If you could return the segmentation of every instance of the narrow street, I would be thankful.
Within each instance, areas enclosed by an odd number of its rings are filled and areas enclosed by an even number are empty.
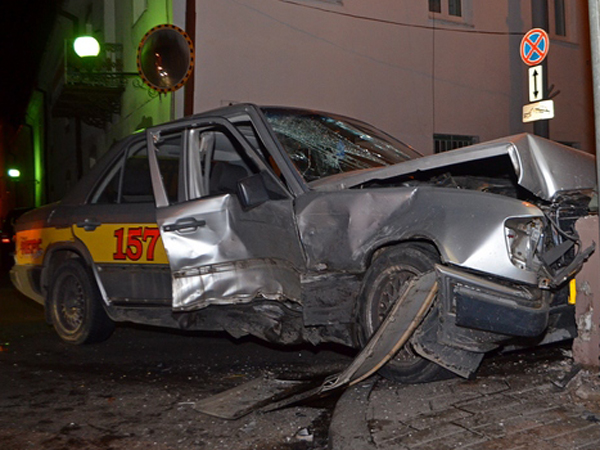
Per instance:
[[[492,449],[497,443],[520,450],[530,429],[544,433],[529,443],[531,448],[592,449],[600,440],[600,384],[596,373],[574,372],[568,344],[487,357],[474,380],[453,379],[422,385],[397,385],[377,376],[354,388],[338,403],[338,396],[269,413],[254,412],[237,420],[217,419],[194,410],[197,401],[267,374],[290,379],[322,379],[324,375],[340,371],[351,361],[352,353],[340,348],[274,347],[253,339],[235,340],[224,334],[187,333],[130,325],[119,325],[114,335],[102,344],[78,347],[64,344],[44,320],[42,307],[19,294],[12,286],[6,273],[2,273],[0,292],[0,444],[1,450],[43,449],[52,450],[90,449],[107,450],[133,449],[184,450],[192,449],[271,450],[401,448],[446,448]]]
[[[3,272],[0,292],[0,446],[3,450],[38,449],[232,449],[326,449],[328,426],[336,398],[322,404],[293,407],[272,413],[252,414],[235,421],[213,418],[193,410],[195,401],[265,374],[274,374],[296,378],[331,373],[341,369],[350,359],[350,355],[309,347],[281,349],[249,339],[235,340],[223,335],[189,334],[132,326],[120,326],[107,342],[92,346],[75,347],[64,344],[43,320],[43,308],[16,292]]]

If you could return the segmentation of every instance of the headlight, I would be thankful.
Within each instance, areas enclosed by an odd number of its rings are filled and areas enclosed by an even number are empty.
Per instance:
[[[538,255],[542,253],[544,222],[539,218],[516,218],[506,220],[505,225],[505,234],[508,252],[512,263],[517,267],[523,270],[537,271],[541,267],[541,262]]]

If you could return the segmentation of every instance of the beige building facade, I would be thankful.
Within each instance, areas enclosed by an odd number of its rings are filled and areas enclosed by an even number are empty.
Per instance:
[[[197,51],[194,109],[199,111],[234,102],[301,106],[353,116],[378,126],[425,153],[434,152],[434,140],[468,139],[482,141],[525,131],[533,132],[533,125],[522,123],[522,106],[528,102],[528,67],[520,60],[519,49],[522,37],[532,26],[531,2],[522,0],[477,1],[473,0],[261,0],[197,0],[195,36]],[[548,60],[549,83],[553,88],[556,116],[550,123],[550,139],[569,143],[589,152],[593,151],[592,103],[587,10],[587,2],[580,0],[548,0],[550,45]]]

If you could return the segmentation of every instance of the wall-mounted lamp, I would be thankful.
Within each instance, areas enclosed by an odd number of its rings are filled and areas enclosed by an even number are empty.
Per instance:
[[[73,46],[75,53],[80,57],[94,57],[99,55],[100,49],[100,44],[94,37],[90,36],[80,36],[75,39]]]
[[[21,175],[19,170],[14,168],[10,168],[12,169],[8,169],[7,173],[8,177],[13,178],[19,178],[20,176]]]

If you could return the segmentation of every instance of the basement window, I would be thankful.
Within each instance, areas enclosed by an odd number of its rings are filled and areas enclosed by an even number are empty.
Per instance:
[[[429,19],[442,24],[452,24],[473,27],[473,0],[428,0],[428,9]]]
[[[479,137],[477,136],[462,135],[446,134],[433,134],[434,144],[434,153],[442,153],[459,148],[479,143]]]
[[[428,0],[429,6],[429,11],[433,13],[450,16],[457,17],[462,17],[462,0]]]

